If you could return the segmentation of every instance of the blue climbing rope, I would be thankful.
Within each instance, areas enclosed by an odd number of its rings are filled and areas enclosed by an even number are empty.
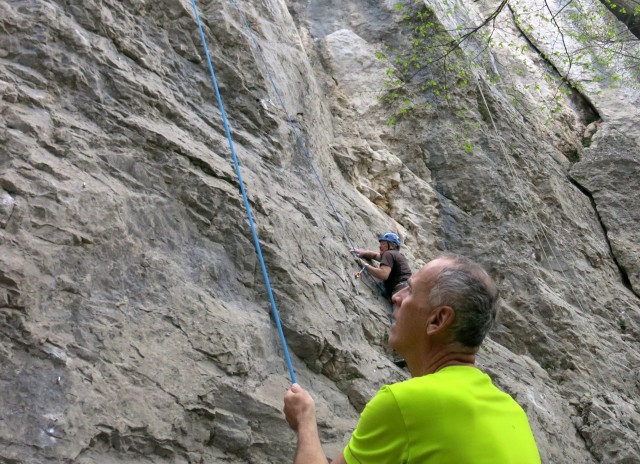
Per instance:
[[[192,4],[201,39],[212,79],[213,86],[216,94],[227,138],[229,144],[243,199],[251,230],[255,247],[260,263],[275,322],[280,336],[284,351],[285,361],[286,361],[292,383],[296,383],[296,379],[283,330],[273,294],[268,274],[264,260],[247,195],[242,178],[239,165],[222,99],[220,93],[207,42],[204,33],[197,6],[195,0],[192,0]]]

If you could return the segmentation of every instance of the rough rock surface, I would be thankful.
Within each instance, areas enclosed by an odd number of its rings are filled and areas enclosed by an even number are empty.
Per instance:
[[[521,57],[500,48],[483,52],[503,78],[501,85],[490,85],[483,70],[476,70],[473,85],[452,91],[449,101],[435,99],[387,127],[388,109],[377,100],[386,66],[373,56],[384,44],[403,44],[405,29],[391,2],[298,0],[198,2],[269,274],[298,378],[317,398],[320,431],[327,455],[334,456],[345,443],[363,405],[381,385],[404,378],[384,346],[390,309],[367,280],[354,280],[346,233],[357,246],[374,247],[377,232],[399,231],[414,269],[445,250],[463,253],[485,264],[503,291],[500,322],[481,352],[479,365],[523,405],[531,421],[545,463],[640,463],[640,197],[640,96],[627,81],[611,92],[594,82],[577,95],[563,96],[555,114],[538,104],[556,92],[558,83],[536,79],[550,65],[538,54],[554,52],[544,32],[524,38],[507,15],[500,31],[517,44],[536,44]],[[296,442],[280,413],[288,377],[207,66],[191,6],[187,0],[0,0],[0,392],[0,462],[130,463],[281,462],[293,457]],[[490,6],[476,1],[478,11],[449,16],[440,3],[432,5],[443,25],[481,17]],[[460,132],[473,146],[472,153],[462,147]]]

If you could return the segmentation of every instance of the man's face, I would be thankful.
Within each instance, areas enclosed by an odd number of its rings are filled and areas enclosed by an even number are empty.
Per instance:
[[[380,255],[389,249],[389,244],[386,240],[382,240],[380,242],[379,240],[379,245]]]
[[[418,349],[422,346],[425,339],[427,326],[431,309],[428,304],[429,296],[433,283],[442,269],[447,263],[446,259],[441,258],[430,262],[425,265],[409,279],[408,286],[401,290],[392,297],[394,305],[393,317],[394,321],[391,327],[389,345],[398,353],[405,356],[408,351]]]

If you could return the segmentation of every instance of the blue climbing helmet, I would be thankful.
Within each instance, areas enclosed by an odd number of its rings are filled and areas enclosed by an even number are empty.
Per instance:
[[[397,234],[390,232],[388,232],[380,236],[379,241],[388,241],[386,242],[392,243],[396,245],[399,250],[401,246],[401,243],[400,238]]]

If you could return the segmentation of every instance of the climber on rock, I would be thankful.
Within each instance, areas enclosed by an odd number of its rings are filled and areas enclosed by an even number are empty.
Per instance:
[[[379,251],[374,251],[362,249],[352,249],[351,251],[354,255],[358,264],[372,276],[383,281],[385,290],[385,297],[391,300],[392,296],[406,286],[408,280],[411,276],[412,272],[406,257],[400,253],[401,242],[398,235],[392,232],[388,232],[380,236],[379,241]],[[374,267],[361,259],[374,260],[380,263],[379,267]]]
[[[382,387],[365,407],[347,445],[332,463],[396,463],[419,464],[453,463],[460,464],[540,464],[539,452],[526,414],[514,399],[494,386],[489,376],[475,366],[476,356],[487,333],[497,317],[498,288],[482,267],[463,257],[452,255],[444,255],[425,265],[409,279],[408,285],[393,296],[394,320],[388,340],[391,347],[406,359],[411,375],[410,379]],[[327,464],[327,459],[322,448],[318,432],[315,403],[309,392],[295,383],[284,395],[284,413],[289,426],[296,432],[298,441],[294,464]]]

